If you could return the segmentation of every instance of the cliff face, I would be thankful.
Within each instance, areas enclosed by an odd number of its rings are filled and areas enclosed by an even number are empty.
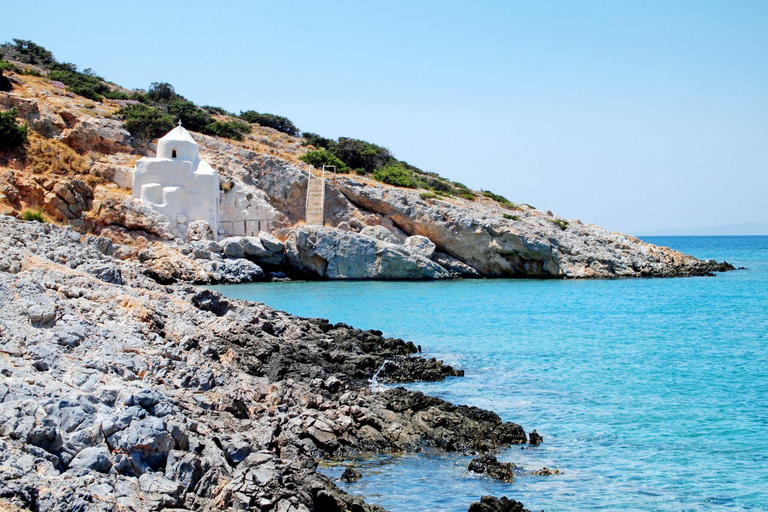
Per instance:
[[[645,243],[636,238],[542,212],[525,205],[504,205],[478,194],[473,202],[459,197],[423,197],[419,190],[397,188],[357,175],[340,175],[326,180],[325,229],[303,226],[308,169],[298,158],[307,151],[302,139],[252,124],[254,130],[242,143],[194,133],[202,157],[215,167],[228,187],[237,187],[239,200],[231,208],[269,212],[275,232],[287,245],[282,267],[247,254],[253,261],[288,274],[334,279],[430,279],[461,276],[561,278],[595,278],[705,275],[729,266],[701,261],[678,252]],[[135,253],[157,241],[172,241],[177,248],[184,246],[183,234],[172,231],[172,222],[133,199],[129,193],[133,164],[140,156],[153,155],[153,145],[132,137],[113,116],[122,102],[104,99],[99,105],[59,88],[45,78],[13,75],[14,91],[0,94],[0,107],[15,107],[34,130],[27,155],[0,154],[0,212],[17,216],[25,209],[41,209],[53,221],[69,224],[80,232],[106,236],[136,248]],[[216,259],[221,250],[211,246],[207,259]],[[203,283],[221,280],[211,275],[194,279]]]

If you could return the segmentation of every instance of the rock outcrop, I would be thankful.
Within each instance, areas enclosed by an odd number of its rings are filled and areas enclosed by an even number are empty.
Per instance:
[[[286,242],[286,253],[292,268],[311,276],[330,279],[439,279],[452,277],[448,271],[411,246],[391,243],[360,233],[324,227],[300,226],[292,230]]]
[[[322,320],[299,319],[260,304],[227,299],[217,293],[183,284],[162,284],[148,267],[171,248],[160,241],[137,257],[122,258],[126,248],[106,238],[84,237],[71,229],[0,217],[0,474],[0,502],[24,509],[43,511],[99,510],[116,511],[244,509],[289,511],[354,510],[365,512],[383,510],[339,490],[332,481],[316,472],[316,458],[383,450],[417,450],[429,445],[451,450],[480,452],[527,441],[523,428],[478,408],[452,405],[442,400],[399,388],[374,393],[368,380],[396,382],[426,378],[434,381],[460,372],[437,361],[418,358],[414,344]]]

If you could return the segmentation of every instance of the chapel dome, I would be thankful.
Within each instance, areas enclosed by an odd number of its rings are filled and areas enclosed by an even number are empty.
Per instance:
[[[159,139],[157,149],[157,157],[161,158],[193,161],[198,158],[198,145],[186,129],[180,124],[164,136]]]

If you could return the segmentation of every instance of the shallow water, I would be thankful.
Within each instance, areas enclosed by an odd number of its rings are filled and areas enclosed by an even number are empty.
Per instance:
[[[335,282],[273,283],[216,287],[229,296],[256,300],[301,316],[322,317],[364,328],[375,328],[422,345],[425,355],[438,357],[466,370],[466,377],[407,386],[448,400],[488,408],[543,435],[546,442],[536,449],[511,448],[499,458],[534,470],[543,466],[561,469],[563,475],[547,477],[521,476],[512,484],[502,484],[466,473],[467,457],[437,453],[392,456],[356,461],[364,476],[359,482],[339,486],[391,510],[463,511],[483,494],[507,495],[523,502],[528,509],[549,511],[612,510],[639,511],[768,510],[768,237],[656,237],[647,239],[704,258],[723,260],[749,268],[708,278],[590,281],[492,280],[437,282]],[[344,467],[330,466],[322,471],[338,477]]]

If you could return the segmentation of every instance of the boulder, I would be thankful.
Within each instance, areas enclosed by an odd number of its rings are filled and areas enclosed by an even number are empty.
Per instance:
[[[318,277],[332,279],[440,279],[450,277],[450,273],[439,265],[420,254],[411,251],[405,247],[381,241],[358,233],[340,230],[335,228],[302,226],[291,231],[286,244],[286,251],[290,264],[294,270]]]
[[[82,152],[95,151],[103,153],[112,154],[119,152],[131,152],[130,146],[131,136],[129,132],[122,127],[122,123],[115,119],[98,118],[85,115],[72,129],[65,131],[62,135],[62,140],[71,147]]]
[[[391,231],[383,226],[379,225],[372,226],[366,226],[362,228],[359,232],[360,234],[374,238],[389,243],[398,244],[400,241]]]
[[[472,503],[467,512],[530,512],[529,510],[524,508],[522,503],[503,497],[500,499],[493,496],[482,496],[480,501]]]
[[[435,253],[436,245],[426,237],[418,235],[408,237],[403,244],[412,250],[412,251],[431,259]]]
[[[107,473],[112,467],[112,463],[110,460],[110,453],[106,445],[102,444],[100,445],[86,448],[80,451],[72,460],[69,465],[70,469],[87,469],[103,473]]]

